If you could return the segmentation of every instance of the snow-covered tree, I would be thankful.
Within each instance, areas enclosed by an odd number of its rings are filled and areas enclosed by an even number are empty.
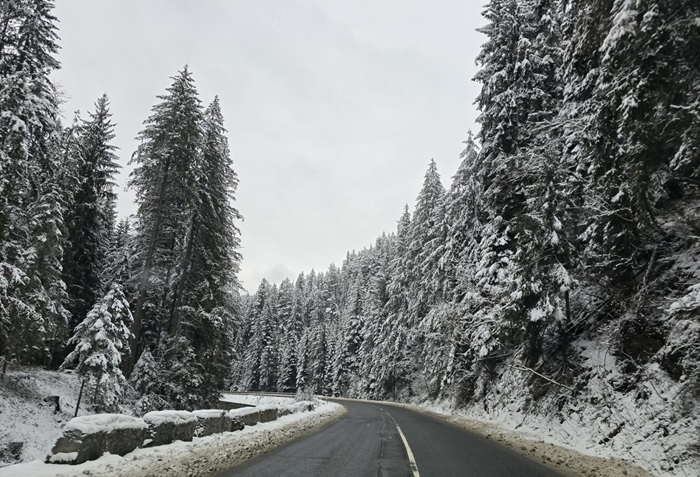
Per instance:
[[[89,119],[80,121],[75,130],[75,137],[70,147],[78,164],[78,187],[69,204],[65,217],[67,232],[67,246],[64,251],[63,264],[63,275],[70,301],[70,311],[72,315],[72,328],[85,317],[87,313],[102,294],[105,286],[112,285],[103,283],[103,274],[106,263],[110,240],[115,224],[115,209],[114,176],[119,169],[114,151],[116,147],[109,143],[114,137],[108,98],[104,95],[95,102],[95,112],[89,114]]]
[[[61,146],[62,137],[57,96],[49,74],[60,66],[55,57],[57,50],[56,18],[52,15],[53,2],[46,0],[8,0],[0,6],[0,110],[0,233],[0,353],[23,362],[49,362],[53,353],[63,345],[67,332],[69,314],[65,307],[67,298],[62,277],[63,217],[68,191],[66,186],[74,172],[71,161],[64,161]]]
[[[151,333],[149,340],[155,340],[162,328],[172,328],[172,311],[161,307],[162,299],[167,293],[176,270],[178,256],[184,253],[183,248],[194,227],[190,220],[197,203],[196,182],[201,178],[197,167],[200,162],[203,132],[203,112],[191,72],[185,67],[173,80],[165,95],[159,96],[160,102],[152,108],[152,115],[144,122],[145,126],[138,137],[140,143],[130,162],[136,166],[131,175],[130,185],[136,192],[138,207],[136,227],[136,238],[139,255],[140,277],[134,312],[134,341],[132,345],[132,359],[139,355],[142,345],[142,326]],[[146,310],[152,310],[151,316],[145,316]]]
[[[76,328],[74,334],[68,342],[76,347],[66,358],[62,367],[76,366],[76,371],[85,381],[85,386],[94,403],[100,412],[112,412],[116,410],[125,390],[126,380],[121,370],[122,358],[129,353],[130,327],[132,323],[132,316],[120,285],[114,284],[106,295],[95,304],[86,317]]]

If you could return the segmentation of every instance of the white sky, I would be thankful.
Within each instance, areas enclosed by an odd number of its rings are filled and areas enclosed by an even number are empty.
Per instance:
[[[54,13],[59,19],[62,68],[54,77],[68,98],[64,108],[67,123],[75,110],[92,111],[94,101],[105,91],[110,98],[119,153],[125,173],[118,179],[122,186],[128,178],[127,163],[136,146],[135,137],[174,75],[188,63],[205,106],[219,94],[227,127],[234,165],[240,179],[236,205],[246,219],[241,225],[243,262],[240,278],[252,294],[263,277],[276,282],[313,268],[323,272],[331,262],[341,265],[347,251],[365,248],[384,232],[393,232],[404,205],[413,206],[430,159],[435,158],[446,187],[456,170],[468,129],[476,130],[474,60],[485,38],[474,30],[482,24],[482,0],[58,0]],[[134,213],[133,192],[120,190],[119,212],[123,217]]]

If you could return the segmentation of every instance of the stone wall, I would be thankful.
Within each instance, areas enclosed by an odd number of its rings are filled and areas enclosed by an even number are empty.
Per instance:
[[[68,422],[46,460],[47,463],[68,464],[78,464],[98,458],[107,452],[111,454],[124,455],[140,447],[150,447],[169,444],[177,440],[190,441],[195,437],[203,437],[217,433],[243,430],[246,425],[255,425],[259,422],[269,422],[288,414],[312,410],[315,406],[310,403],[296,403],[286,406],[247,407],[228,411],[221,409],[192,411],[159,411],[148,413],[141,418],[115,414],[101,414],[77,417]]]

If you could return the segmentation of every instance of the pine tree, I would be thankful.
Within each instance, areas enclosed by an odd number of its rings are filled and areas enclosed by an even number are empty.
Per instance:
[[[450,188],[445,197],[445,222],[448,228],[447,238],[441,260],[441,266],[445,271],[445,278],[446,296],[457,301],[462,301],[469,287],[466,277],[474,267],[471,254],[480,239],[480,224],[483,207],[480,194],[481,188],[477,175],[478,149],[470,131],[465,148],[461,155],[462,161],[452,181]]]
[[[161,365],[153,356],[149,349],[145,349],[138,359],[130,376],[128,382],[131,387],[137,394],[137,401],[134,407],[142,414],[156,410],[161,410],[166,409],[168,404],[165,395],[166,384],[164,382],[166,374]]]
[[[69,367],[77,363],[76,371],[86,382],[86,387],[100,412],[112,412],[118,409],[118,405],[123,396],[127,381],[121,371],[122,357],[129,353],[130,327],[132,323],[132,317],[129,306],[120,286],[115,284],[105,296],[95,304],[86,317],[76,328],[75,333],[68,343],[76,347],[66,358],[62,367]]]
[[[189,390],[191,394],[200,394],[205,403],[214,401],[230,366],[231,328],[233,322],[240,313],[238,295],[240,286],[237,277],[240,260],[239,248],[240,234],[236,222],[242,218],[237,210],[232,207],[238,180],[233,168],[218,98],[205,111],[203,119],[203,143],[199,162],[196,166],[197,181],[193,184],[195,188],[194,205],[188,220],[189,224],[185,242],[178,257],[168,295],[169,307],[169,330],[171,335],[186,340],[193,349],[196,361],[201,364],[207,363],[200,388]]]
[[[697,102],[698,83],[696,76],[698,31],[692,26],[700,8],[692,2],[647,0],[635,2],[617,0],[611,5],[609,30],[601,45],[600,72],[591,101],[598,105],[593,123],[596,141],[588,150],[591,176],[588,195],[596,198],[591,208],[596,209],[586,234],[592,260],[620,288],[634,288],[636,277],[647,269],[658,243],[668,238],[669,232],[659,222],[658,217],[669,203],[693,191],[686,174],[694,175],[697,164],[698,107]]]
[[[164,307],[175,270],[177,258],[193,229],[192,224],[188,220],[197,203],[196,182],[200,177],[197,167],[201,153],[203,113],[191,73],[186,66],[173,81],[166,94],[158,97],[162,101],[153,107],[151,116],[146,120],[144,129],[137,138],[141,142],[131,161],[136,166],[131,175],[130,187],[135,189],[139,206],[137,214],[136,233],[141,271],[135,306],[132,351],[132,360],[139,355],[142,345],[142,328],[145,316],[150,340],[155,340],[159,332],[173,325],[171,312],[169,318]],[[144,316],[148,309],[152,311],[150,315]]]
[[[277,315],[280,326],[279,347],[279,365],[277,385],[277,390],[281,392],[288,392],[296,389],[296,380],[298,363],[296,353],[301,331],[301,323],[300,318],[295,312],[295,287],[289,279],[285,279],[281,284],[279,290],[279,295],[277,307]]]
[[[409,326],[415,326],[427,313],[429,308],[441,294],[443,289],[444,274],[440,266],[440,255],[444,245],[445,236],[444,209],[443,202],[445,191],[440,178],[435,161],[431,160],[423,182],[423,186],[416,201],[416,205],[408,233],[409,242],[405,264],[405,268],[411,277],[409,284]]]
[[[0,41],[0,135],[3,139],[0,152],[0,353],[27,363],[49,362],[52,354],[63,345],[69,314],[65,308],[66,302],[65,285],[61,278],[61,261],[63,241],[63,216],[66,200],[68,179],[74,172],[69,161],[64,161],[61,152],[62,137],[57,96],[49,74],[60,66],[54,57],[58,49],[55,20],[51,12],[53,5],[49,0],[10,0],[0,5],[0,23],[2,30]]]
[[[114,137],[107,95],[103,95],[95,104],[95,112],[90,114],[90,120],[82,120],[76,129],[75,145],[71,148],[75,153],[79,165],[78,176],[78,189],[71,200],[66,214],[67,244],[63,259],[63,275],[70,301],[70,310],[72,317],[72,329],[80,322],[101,295],[106,284],[102,281],[110,240],[115,224],[115,209],[114,176],[119,169],[114,151],[117,148],[109,143]]]

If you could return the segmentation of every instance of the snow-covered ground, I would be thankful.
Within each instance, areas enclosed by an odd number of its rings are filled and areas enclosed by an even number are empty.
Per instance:
[[[24,442],[20,461],[27,461],[44,458],[60,433],[65,423],[73,417],[79,389],[78,377],[73,374],[46,371],[34,368],[28,368],[21,370],[11,369],[0,384],[0,447],[9,442]],[[60,412],[55,413],[55,406],[44,399],[49,396],[59,396]],[[83,415],[89,410],[84,406],[78,414]],[[14,463],[0,460],[0,466]]]
[[[275,421],[247,427],[241,431],[220,433],[201,438],[194,438],[192,442],[184,442],[178,441],[172,444],[143,449],[138,449],[122,457],[108,454],[97,460],[78,465],[69,465],[47,464],[37,461],[0,468],[0,477],[75,477],[87,475],[94,477],[143,477],[154,476],[183,477],[206,476],[231,467],[265,452],[316,429],[345,412],[344,408],[338,404],[323,402],[314,411],[297,413],[282,417]]]
[[[107,476],[174,476],[207,475],[232,466],[284,443],[318,427],[344,412],[344,408],[336,404],[320,402],[312,412],[299,412],[271,422],[248,427],[241,431],[220,434],[148,449],[139,449],[122,457],[107,454],[98,460],[75,466],[43,463],[65,425],[73,416],[79,389],[78,377],[74,374],[48,371],[35,368],[25,368],[20,370],[11,370],[0,385],[0,447],[10,442],[24,442],[19,464],[8,459],[4,462],[0,461],[0,477],[32,477],[100,475]],[[296,399],[244,394],[227,394],[225,400],[258,406],[293,405]],[[61,410],[56,414],[54,404],[43,400],[48,396],[59,396]],[[81,405],[80,415],[89,415],[91,411],[87,405]]]
[[[549,463],[560,462],[580,475],[686,477],[700,477],[700,429],[697,424],[700,420],[700,405],[686,409],[679,396],[680,385],[658,369],[658,364],[651,363],[645,367],[646,381],[643,391],[619,392],[618,382],[623,376],[614,356],[598,342],[582,340],[574,344],[580,348],[588,373],[586,386],[575,400],[557,400],[557,395],[548,395],[533,403],[521,390],[527,388],[527,374],[510,367],[500,376],[497,390],[488,394],[482,401],[456,410],[452,402],[432,403],[417,403],[466,427],[510,445],[513,449]]]

